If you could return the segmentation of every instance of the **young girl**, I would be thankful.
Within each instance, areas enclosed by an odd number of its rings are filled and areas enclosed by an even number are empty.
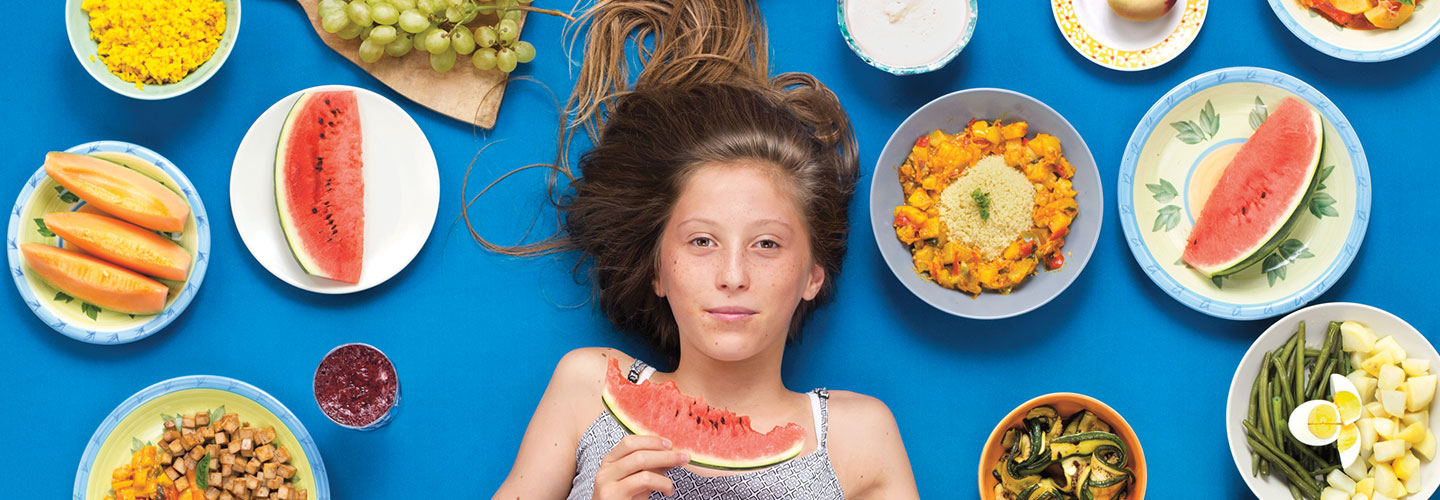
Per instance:
[[[674,371],[662,373],[615,349],[580,348],[562,357],[525,433],[514,467],[494,498],[843,498],[914,498],[918,496],[899,430],[887,406],[872,397],[845,391],[792,392],[781,381],[781,365],[786,344],[797,337],[806,316],[833,292],[848,233],[847,207],[858,175],[854,141],[845,113],[832,93],[807,75],[788,74],[766,82],[764,29],[750,0],[683,2],[643,2],[644,23],[657,28],[655,48],[633,91],[609,93],[597,90],[624,80],[593,72],[596,57],[612,71],[617,60],[596,42],[634,27],[641,8],[608,7],[593,18],[586,64],[577,91],[581,121],[593,116],[599,140],[580,160],[580,176],[571,182],[574,193],[558,201],[563,220],[561,239],[510,250],[521,255],[575,249],[591,262],[599,306],[618,329],[642,335],[673,363]],[[674,381],[682,392],[753,419],[752,427],[760,431],[795,421],[810,430],[800,457],[759,471],[736,473],[694,467],[662,437],[629,435],[605,409],[600,398],[610,358],[652,382]]]

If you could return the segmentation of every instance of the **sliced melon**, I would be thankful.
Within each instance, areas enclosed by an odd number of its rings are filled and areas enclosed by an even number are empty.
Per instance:
[[[81,300],[101,307],[128,314],[155,314],[164,310],[169,289],[164,285],[139,274],[92,257],[46,245],[35,243],[24,243],[19,245],[28,266],[43,280],[61,291]]]
[[[187,277],[192,258],[186,250],[175,242],[156,233],[114,218],[76,211],[78,212],[55,212],[44,215],[45,225],[68,244],[72,244],[92,255],[135,271],[161,279],[183,281]]]
[[[725,470],[746,470],[770,466],[796,457],[803,448],[808,434],[805,428],[793,423],[776,427],[763,434],[752,429],[749,417],[707,405],[704,399],[684,395],[672,381],[661,384],[645,381],[638,384],[631,383],[619,369],[618,360],[610,358],[602,399],[607,409],[621,425],[633,434],[660,436],[670,440],[674,450],[688,452],[694,465]]]
[[[1182,258],[1190,267],[1210,277],[1236,273],[1262,261],[1284,241],[1301,218],[1302,206],[1319,182],[1317,172],[1323,149],[1324,129],[1320,114],[1299,100],[1287,98],[1254,133],[1227,167],[1210,195],[1190,233]]]
[[[50,177],[83,200],[118,218],[152,230],[171,232],[183,231],[190,213],[190,207],[182,197],[159,182],[141,173],[115,163],[91,156],[59,152],[49,152],[43,168]]]

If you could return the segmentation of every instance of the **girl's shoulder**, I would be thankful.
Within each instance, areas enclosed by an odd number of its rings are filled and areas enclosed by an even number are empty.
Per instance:
[[[593,395],[598,405],[600,394],[603,390],[608,367],[611,359],[616,359],[622,370],[628,370],[635,358],[616,349],[600,347],[587,347],[573,350],[564,355],[557,364],[550,383],[552,387],[568,394],[576,396]]]
[[[829,397],[827,403],[830,435],[838,433],[849,436],[868,434],[864,429],[888,429],[896,427],[895,419],[887,405],[877,398],[856,392],[837,390],[828,391]]]

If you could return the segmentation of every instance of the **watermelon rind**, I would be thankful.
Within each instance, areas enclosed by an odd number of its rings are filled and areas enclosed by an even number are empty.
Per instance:
[[[277,146],[274,177],[276,203],[281,227],[287,243],[301,268],[308,274],[319,275],[320,268],[315,258],[305,249],[294,222],[296,215],[289,212],[289,205],[284,201],[288,199],[286,176],[287,169],[286,158],[292,131],[298,117],[315,95],[309,93],[302,93],[291,108],[281,129]]]
[[[1319,165],[1323,159],[1323,155],[1316,160],[1315,166],[1311,168],[1311,180],[1306,192],[1289,216],[1284,224],[1262,245],[1255,251],[1233,266],[1214,273],[1209,276],[1229,276],[1240,272],[1262,262],[1284,242],[1288,239],[1295,228],[1302,219],[1308,205],[1321,184],[1319,175],[1315,175]],[[1323,150],[1323,133],[1320,146]]]
[[[732,461],[706,455],[694,450],[686,450],[691,459],[690,464],[712,469],[734,471],[754,470],[771,466],[790,460],[798,456],[803,449],[804,441],[799,441],[789,449],[775,455],[758,457],[748,461]],[[608,390],[602,393],[602,399],[606,408],[615,419],[628,433],[636,435],[659,435],[645,429],[637,423],[637,419],[628,418],[613,400]]]
[[[1282,223],[1274,226],[1259,244],[1233,261],[1206,268],[1196,268],[1197,271],[1211,278],[1218,276],[1227,276],[1235,274],[1263,261],[1269,254],[1273,252],[1286,240],[1302,218],[1301,215],[1305,212],[1302,208],[1307,204],[1319,186],[1318,168],[1323,158],[1324,145],[1325,141],[1324,124],[1318,112],[1306,105],[1317,135],[1316,145],[1307,163],[1305,191],[1295,199]]]

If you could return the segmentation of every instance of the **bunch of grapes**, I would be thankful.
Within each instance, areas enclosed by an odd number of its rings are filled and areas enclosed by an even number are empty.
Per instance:
[[[530,43],[518,40],[519,26],[524,10],[547,11],[528,8],[529,0],[321,0],[318,7],[322,28],[347,40],[360,38],[359,56],[365,63],[374,63],[386,55],[398,58],[416,50],[428,53],[432,68],[440,73],[451,70],[460,56],[468,56],[475,67],[482,70],[496,68],[505,73],[513,71],[519,63],[529,63],[535,56],[535,48]],[[496,22],[475,27],[466,26],[480,16],[493,17]]]

